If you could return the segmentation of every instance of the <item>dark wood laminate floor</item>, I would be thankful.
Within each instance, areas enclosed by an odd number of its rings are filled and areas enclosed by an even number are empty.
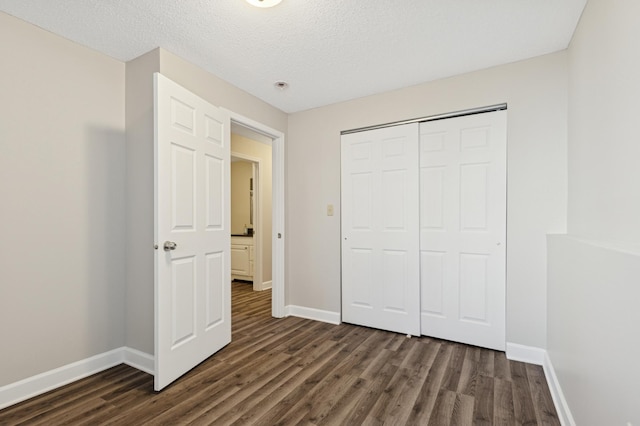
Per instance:
[[[1,411],[0,425],[57,425],[61,424],[114,425],[294,425],[356,425],[360,424],[427,425],[479,425],[560,424],[541,367],[507,360],[504,353],[424,337],[412,338],[393,333],[345,324],[338,326],[297,318],[273,319],[270,315],[270,292],[252,292],[250,284],[233,283],[233,342],[160,393],[154,393],[152,377],[125,365],[118,366]]]

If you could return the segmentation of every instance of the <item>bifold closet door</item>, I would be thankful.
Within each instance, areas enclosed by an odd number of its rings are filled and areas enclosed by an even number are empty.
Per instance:
[[[418,198],[419,190],[418,151],[419,125],[415,123],[405,125],[342,135],[342,170],[341,220],[342,228],[342,321],[387,330],[414,335],[420,335],[419,260],[419,205]]]
[[[421,123],[420,128],[420,250],[421,276],[421,333],[425,335],[501,350],[505,349],[506,205],[506,111],[493,112]]]

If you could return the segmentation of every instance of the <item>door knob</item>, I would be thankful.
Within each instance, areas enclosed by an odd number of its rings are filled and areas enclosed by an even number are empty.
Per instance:
[[[169,251],[174,250],[177,248],[177,244],[175,242],[169,241],[165,241],[164,246],[164,251]]]

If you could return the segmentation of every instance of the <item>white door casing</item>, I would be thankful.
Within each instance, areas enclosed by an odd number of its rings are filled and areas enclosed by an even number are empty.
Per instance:
[[[160,74],[154,76],[155,112],[155,239],[157,246],[155,261],[155,372],[154,389],[160,390],[231,341],[230,256],[230,186],[230,121],[228,115]],[[175,250],[164,251],[164,242],[175,242]]]
[[[285,138],[283,133],[233,111],[222,108],[229,116],[233,122],[271,139],[272,153],[272,269],[272,317],[281,318],[285,316],[285,291],[286,287],[285,278],[285,189],[284,175],[285,163]]]
[[[505,350],[506,227],[506,111],[493,112],[420,123],[420,227],[421,307],[421,334],[499,350]]]
[[[344,135],[341,140],[342,166],[341,222],[342,226],[342,321],[414,335],[420,335],[419,292],[419,247],[418,160],[417,156],[418,148],[419,127],[417,123]]]

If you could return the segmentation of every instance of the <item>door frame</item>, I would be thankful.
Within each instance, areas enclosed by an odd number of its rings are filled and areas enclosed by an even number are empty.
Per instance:
[[[285,160],[284,156],[285,148],[285,140],[284,133],[274,129],[259,122],[224,108],[220,108],[229,115],[231,122],[263,135],[271,139],[272,153],[272,317],[281,318],[285,316],[285,294],[286,290],[285,273],[285,199],[284,174]]]

